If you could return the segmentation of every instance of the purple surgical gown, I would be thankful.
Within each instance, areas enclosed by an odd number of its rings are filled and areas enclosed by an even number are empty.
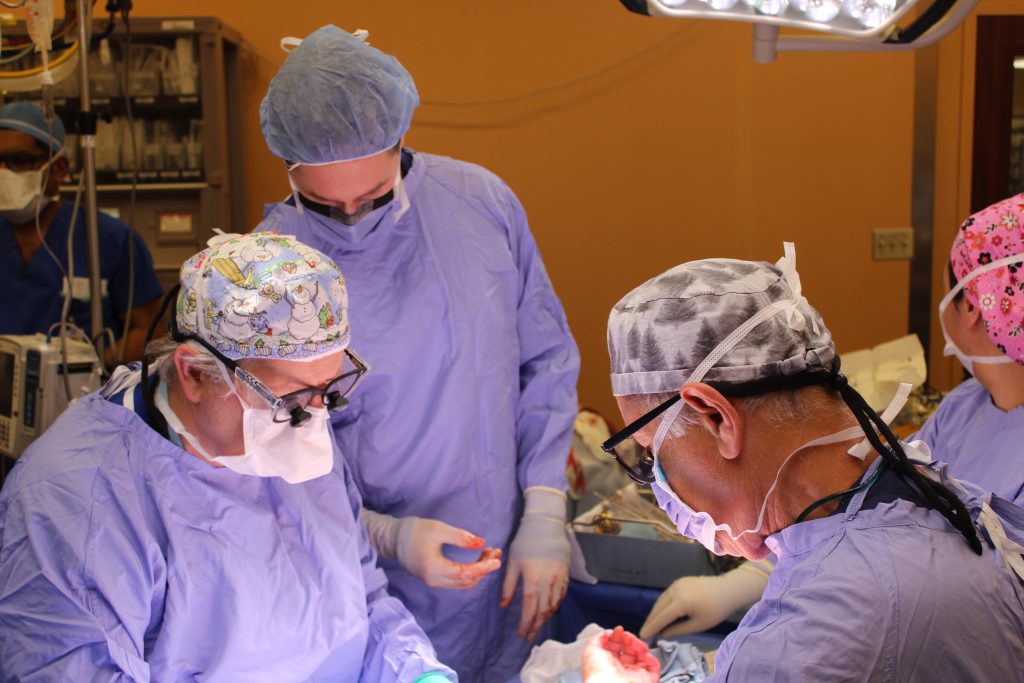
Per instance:
[[[0,679],[7,681],[326,681],[409,682],[430,671],[455,675],[439,663],[426,637],[405,608],[386,591],[386,580],[360,520],[360,499],[340,458],[330,474],[296,486],[277,478],[257,478],[214,467],[180,449],[151,428],[137,413],[94,393],[74,403],[22,457],[0,493]]]
[[[723,643],[716,658],[713,682],[931,682],[940,681],[1010,683],[1024,681],[1024,585],[983,538],[984,555],[975,555],[962,536],[939,513],[899,498],[862,510],[866,491],[852,498],[845,512],[793,525],[766,539],[779,561],[762,596]],[[1014,542],[1024,543],[1024,509],[994,498],[990,502]],[[976,517],[983,493],[966,483],[971,493],[965,504]]]
[[[958,386],[943,399],[938,409],[912,439],[919,439],[929,445],[934,459],[946,463],[954,477],[972,482],[978,486],[1018,505],[1024,506],[1024,405],[1006,412],[994,405],[988,392],[976,379],[971,378]]]
[[[374,367],[334,424],[337,439],[368,509],[391,515],[434,518],[473,532],[506,553],[522,513],[524,489],[531,486],[566,487],[565,470],[577,404],[578,352],[517,198],[500,179],[476,165],[406,150],[408,210],[396,221],[397,200],[375,210],[355,226],[344,226],[306,208],[302,216],[289,204],[272,205],[259,228],[291,234],[335,259],[348,283],[354,348]],[[442,660],[457,670],[462,681],[501,682],[518,673],[531,646],[516,635],[522,590],[508,609],[499,609],[504,566],[471,590],[432,589],[390,560],[382,560],[392,593],[403,601],[426,631]],[[448,556],[459,561],[476,560],[477,554],[449,549]]]

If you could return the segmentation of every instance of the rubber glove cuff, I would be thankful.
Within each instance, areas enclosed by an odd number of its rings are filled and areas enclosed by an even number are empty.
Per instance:
[[[363,521],[368,533],[371,542],[380,556],[396,560],[399,534],[403,519],[363,508],[362,513]]]
[[[566,508],[566,493],[556,489],[540,486],[527,488],[524,494],[525,501],[524,511],[519,528],[509,549],[510,559],[524,559],[531,558],[556,560],[568,564],[571,550],[565,526]]]

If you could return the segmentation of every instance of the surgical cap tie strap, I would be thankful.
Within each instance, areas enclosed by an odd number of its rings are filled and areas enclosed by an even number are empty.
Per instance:
[[[802,295],[802,286],[799,274],[796,268],[796,255],[795,244],[791,242],[784,242],[784,256],[776,263],[777,267],[783,271],[783,275],[793,294],[793,298],[786,310],[787,323],[791,329],[802,331],[806,325],[807,317],[798,309],[801,303],[810,306],[807,298]],[[812,331],[820,336],[821,331],[816,319],[811,317]]]
[[[713,367],[754,328],[779,313],[787,310],[793,305],[791,301],[786,300],[775,302],[762,309],[731,332],[694,370],[687,379],[687,383],[700,382],[709,370]]]
[[[302,44],[303,40],[304,39],[292,36],[282,37],[280,41],[280,47],[284,52],[289,53]],[[351,34],[368,45],[369,32],[365,29],[358,29]]]
[[[754,328],[781,312],[786,312],[787,322],[792,329],[801,330],[806,326],[805,316],[798,308],[801,302],[807,303],[806,298],[801,296],[801,288],[799,276],[796,270],[796,260],[795,245],[790,242],[784,242],[785,255],[777,264],[794,295],[793,299],[773,302],[745,321],[736,328],[712,350],[687,378],[686,383],[700,382],[708,372]],[[683,408],[681,401],[666,412],[655,435],[652,445],[655,452],[659,449],[672,424]],[[821,334],[816,321],[812,321],[815,334]]]
[[[1017,264],[1024,263],[1024,252],[1005,256],[978,267],[970,271],[963,276],[958,281],[943,298],[943,304],[948,306],[948,302],[953,300],[959,291],[967,289],[966,285],[971,280],[985,273],[1005,267]]]

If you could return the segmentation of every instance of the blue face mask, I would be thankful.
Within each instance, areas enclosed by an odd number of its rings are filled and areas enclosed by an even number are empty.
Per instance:
[[[755,526],[738,534],[733,532],[730,524],[717,524],[709,513],[696,511],[678,497],[669,484],[658,456],[668,430],[684,406],[681,401],[666,412],[651,444],[655,462],[654,467],[655,481],[652,487],[656,500],[683,536],[697,541],[712,553],[720,556],[725,554],[717,538],[717,532],[725,532],[734,542],[746,535],[758,532],[763,524],[769,498],[775,490],[785,465],[799,452],[809,447],[837,443],[861,438],[865,435],[860,427],[856,426],[809,441],[796,449],[783,461],[760,507]]]
[[[651,445],[653,456],[655,481],[652,488],[659,505],[666,513],[683,536],[696,540],[711,552],[721,556],[724,552],[716,537],[718,532],[726,532],[733,541],[737,541],[745,535],[758,532],[763,526],[768,500],[775,490],[784,467],[795,454],[807,448],[857,439],[862,440],[848,451],[851,456],[864,460],[871,448],[861,427],[855,426],[809,441],[796,449],[784,459],[760,506],[755,527],[735,534],[729,524],[719,524],[706,512],[698,512],[681,500],[671,487],[660,462],[659,453],[670,428],[684,406],[681,400],[664,413]],[[752,330],[763,322],[777,315],[785,315],[787,323],[794,329],[801,330],[808,322],[798,308],[802,299],[799,277],[796,272],[795,248],[792,243],[785,243],[786,256],[776,264],[783,272],[793,294],[793,299],[773,302],[750,317],[725,338],[700,362],[687,379],[687,383],[701,382],[708,371]],[[903,383],[881,418],[887,423],[892,421],[907,399],[911,386]],[[809,322],[816,326],[814,319]]]

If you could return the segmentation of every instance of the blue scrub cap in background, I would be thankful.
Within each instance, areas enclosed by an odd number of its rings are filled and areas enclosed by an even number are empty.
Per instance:
[[[43,109],[32,102],[20,101],[3,105],[0,109],[0,129],[8,129],[15,130],[28,134],[54,153],[60,152],[64,145],[65,139],[65,129],[59,117],[54,116],[53,121],[47,121]]]
[[[290,162],[307,165],[321,165],[369,157],[394,147],[409,128],[414,110],[419,105],[419,98],[413,79],[398,60],[367,44],[363,40],[331,24],[309,35],[289,55],[271,82],[260,108],[260,122],[268,147],[274,155]]]

